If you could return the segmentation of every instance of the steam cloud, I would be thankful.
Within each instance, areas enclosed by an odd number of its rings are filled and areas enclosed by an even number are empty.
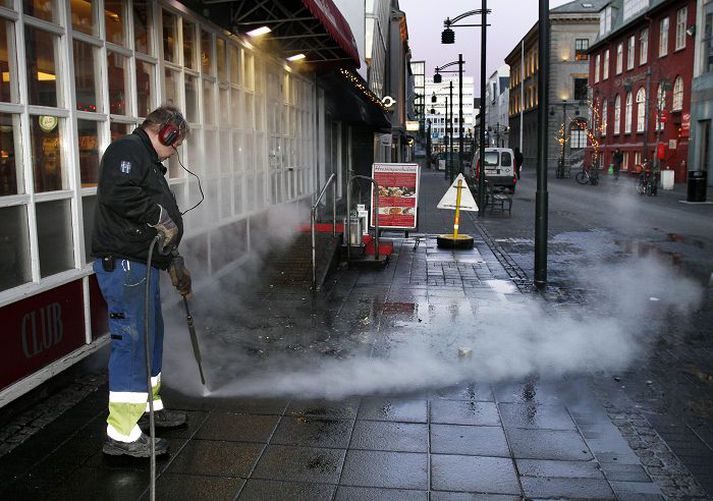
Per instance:
[[[315,342],[310,346],[350,346],[344,357],[332,357],[317,349],[294,352],[280,350],[262,359],[225,339],[212,339],[200,332],[208,378],[220,383],[211,388],[215,397],[254,396],[292,396],[337,399],[349,396],[443,387],[470,381],[492,382],[538,374],[554,377],[567,374],[622,370],[646,355],[666,321],[689,312],[699,304],[702,297],[702,287],[652,256],[583,270],[578,285],[594,293],[585,304],[547,304],[538,296],[504,294],[494,285],[493,299],[480,301],[455,298],[442,300],[436,309],[425,300],[416,300],[415,315],[393,322],[385,312],[375,332],[370,325],[361,332],[341,333],[322,343]],[[187,368],[193,363],[187,336],[180,335],[167,354],[167,364]],[[225,331],[230,331],[232,322],[249,319],[250,312],[239,309],[240,298],[230,297],[236,306],[216,310],[215,322],[225,313]],[[190,393],[199,392],[197,372],[174,369],[174,385]],[[287,330],[280,334],[288,339],[292,332]]]

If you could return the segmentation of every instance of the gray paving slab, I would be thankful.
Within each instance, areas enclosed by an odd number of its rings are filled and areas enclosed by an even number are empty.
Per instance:
[[[272,480],[337,484],[343,463],[346,450],[308,447],[299,447],[276,445],[269,445],[263,453],[250,477],[255,478]]]
[[[258,444],[205,440],[192,440],[179,452],[166,471],[168,473],[206,475],[246,478],[259,457],[264,446]]]
[[[468,426],[431,424],[431,452],[435,454],[452,454],[503,457],[510,457],[510,453],[503,428],[496,426]]]
[[[342,476],[340,480],[340,485],[422,490],[428,489],[428,455],[424,453],[390,452],[381,451],[349,450],[346,457]]]
[[[216,440],[266,443],[275,430],[280,417],[269,415],[248,415],[229,412],[214,412],[209,415],[196,434],[196,438],[204,440]]]
[[[498,407],[504,428],[524,428],[539,429],[562,430],[576,430],[576,426],[564,405],[540,404],[528,404],[500,403]]]
[[[590,461],[593,456],[579,433],[575,431],[518,429],[506,429],[507,438],[515,458]]]
[[[595,460],[585,461],[540,460],[534,459],[515,459],[520,475],[534,477],[557,478],[584,478],[603,479],[604,477],[599,465]]]
[[[246,482],[237,499],[241,501],[262,501],[266,500],[283,501],[332,501],[336,489],[336,485],[317,483],[309,483],[287,482],[257,479],[251,479]],[[192,499],[210,499],[203,497],[198,497]]]
[[[521,494],[517,475],[512,460],[508,458],[434,454],[431,457],[431,488],[438,491],[468,492],[486,494]]]
[[[612,500],[616,499],[614,493],[609,485],[604,479],[586,478],[568,478],[522,477],[521,480],[525,495],[529,498],[581,499],[592,500]]]
[[[432,423],[447,424],[454,424],[482,426],[498,426],[501,424],[496,405],[492,402],[470,401],[440,400],[431,401],[430,416]]]
[[[428,401],[424,399],[398,398],[385,398],[377,397],[375,398],[368,398],[363,400],[359,409],[358,419],[423,423],[428,422]]]
[[[429,501],[429,492],[424,490],[384,489],[343,486],[339,486],[334,501],[351,501],[355,500],[364,501]]]
[[[354,424],[352,420],[316,418],[308,416],[285,416],[281,420],[274,434],[270,440],[271,444],[304,446],[311,447],[321,447],[346,449],[349,444],[349,438]]]
[[[392,422],[360,420],[355,423],[350,445],[350,449],[361,449],[404,452],[429,452],[429,431],[427,424],[414,423]]]

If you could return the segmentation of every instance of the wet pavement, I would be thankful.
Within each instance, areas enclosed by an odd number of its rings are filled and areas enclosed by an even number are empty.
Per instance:
[[[610,392],[594,381],[587,367],[546,371],[556,360],[538,361],[527,351],[537,349],[537,329],[508,323],[508,317],[524,316],[546,327],[551,316],[561,314],[560,304],[532,291],[525,273],[471,216],[462,218],[461,231],[476,236],[476,247],[468,252],[437,250],[434,234],[451,230],[452,212],[433,209],[446,188],[441,174],[426,172],[422,175],[420,234],[407,237],[392,233],[395,252],[385,270],[371,272],[340,267],[318,294],[232,275],[194,298],[193,311],[201,339],[210,391],[201,389],[178,311],[167,314],[169,331],[164,371],[167,405],[189,411],[188,427],[158,434],[169,439],[172,454],[158,461],[157,497],[161,499],[196,499],[375,500],[660,499],[674,491],[652,480],[658,466],[621,431],[615,411],[624,409],[621,419],[636,419],[636,405],[615,396],[617,384]],[[106,386],[101,386],[0,459],[0,499],[147,499],[149,462],[106,457],[101,453],[107,405]],[[689,482],[688,499],[706,499],[706,494],[682,465],[679,480]]]

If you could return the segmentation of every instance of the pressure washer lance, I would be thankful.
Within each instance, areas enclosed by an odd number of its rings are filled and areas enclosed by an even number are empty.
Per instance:
[[[192,316],[190,312],[188,301],[186,295],[182,295],[186,314],[186,320],[191,341],[195,359],[197,363],[202,384],[206,387],[206,382],[202,366],[202,359]]]

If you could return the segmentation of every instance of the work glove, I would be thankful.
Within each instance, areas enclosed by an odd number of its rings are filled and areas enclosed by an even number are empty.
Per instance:
[[[161,237],[158,243],[160,254],[167,254],[173,246],[178,234],[178,229],[175,223],[171,218],[167,211],[159,203],[160,215],[158,222],[154,225],[148,224],[157,230]]]
[[[171,261],[169,265],[168,271],[173,285],[182,296],[188,296],[191,292],[191,277],[189,271],[185,266],[183,257],[176,253]]]

